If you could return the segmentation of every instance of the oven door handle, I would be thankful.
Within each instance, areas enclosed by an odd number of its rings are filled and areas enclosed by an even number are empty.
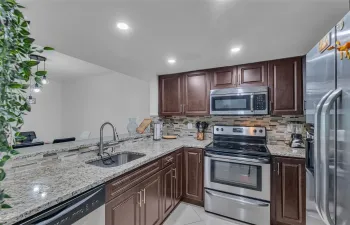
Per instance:
[[[244,162],[258,164],[268,164],[270,163],[269,159],[261,158],[252,159],[248,158],[240,157],[235,157],[220,155],[213,154],[209,153],[205,153],[205,155],[211,158],[219,159],[221,160],[225,160],[229,162],[233,162],[242,163]]]
[[[229,197],[222,195],[214,193],[208,190],[205,190],[207,194],[217,197],[225,199],[234,201],[240,203],[238,204],[246,205],[250,205],[260,207],[268,207],[269,205],[268,203],[260,202],[261,201],[249,200],[247,199],[243,200],[239,198],[232,197]]]

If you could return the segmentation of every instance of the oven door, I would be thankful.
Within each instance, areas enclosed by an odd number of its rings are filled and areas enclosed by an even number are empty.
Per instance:
[[[213,154],[206,151],[205,158],[205,175],[204,180],[205,188],[211,189],[248,197],[270,201],[270,163],[268,159],[262,158],[248,158]]]

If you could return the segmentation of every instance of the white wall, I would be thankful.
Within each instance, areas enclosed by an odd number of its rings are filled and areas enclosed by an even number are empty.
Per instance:
[[[43,141],[51,141],[55,138],[61,137],[62,133],[62,116],[61,112],[62,106],[62,84],[59,82],[50,80],[50,84],[44,85],[42,92],[38,93],[33,93],[33,97],[36,98],[36,104],[32,105],[31,112],[24,116],[24,124],[21,129],[21,131],[35,131],[38,138]]]
[[[112,72],[110,74],[102,76],[87,77],[80,79],[64,81],[62,88],[63,110],[62,114],[63,122],[63,134],[67,136],[73,136],[78,137],[84,130],[92,132],[90,138],[99,137],[99,129],[103,122],[108,121],[112,122],[116,127],[118,133],[127,133],[128,118],[137,117],[139,122],[145,118],[149,118],[150,114],[150,94],[149,83],[120,73]],[[106,128],[105,135],[111,135],[110,128]]]
[[[156,76],[149,81],[150,95],[150,115],[153,116],[157,116],[158,114],[158,94],[159,90],[158,85],[158,77]]]

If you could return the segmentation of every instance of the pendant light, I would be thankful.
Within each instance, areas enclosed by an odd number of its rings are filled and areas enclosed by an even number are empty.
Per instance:
[[[42,84],[46,85],[44,84],[49,84],[49,80],[47,78],[45,74],[42,78],[41,83],[42,81]],[[44,64],[44,71],[46,71],[45,62],[46,64],[46,59],[45,57]]]

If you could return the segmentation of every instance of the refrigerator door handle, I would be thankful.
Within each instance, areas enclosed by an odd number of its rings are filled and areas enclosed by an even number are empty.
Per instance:
[[[314,130],[314,169],[315,189],[315,199],[316,209],[322,218],[322,214],[320,208],[320,189],[321,191],[320,182],[320,177],[321,179],[319,166],[320,164],[320,134],[321,114],[322,108],[324,104],[328,98],[333,92],[335,90],[331,90],[323,96],[319,102],[316,107],[315,113]]]
[[[321,213],[323,214],[322,218],[324,222],[328,225],[335,225],[331,217],[329,207],[329,192],[328,194],[329,186],[329,155],[328,150],[329,146],[330,126],[330,112],[333,105],[336,101],[342,94],[342,89],[338,88],[328,97],[322,108],[321,117],[321,138],[322,144],[320,145],[321,149],[320,154],[320,158],[321,160],[319,164],[323,165],[320,171],[322,179],[322,192],[321,205],[320,203],[321,209]]]

